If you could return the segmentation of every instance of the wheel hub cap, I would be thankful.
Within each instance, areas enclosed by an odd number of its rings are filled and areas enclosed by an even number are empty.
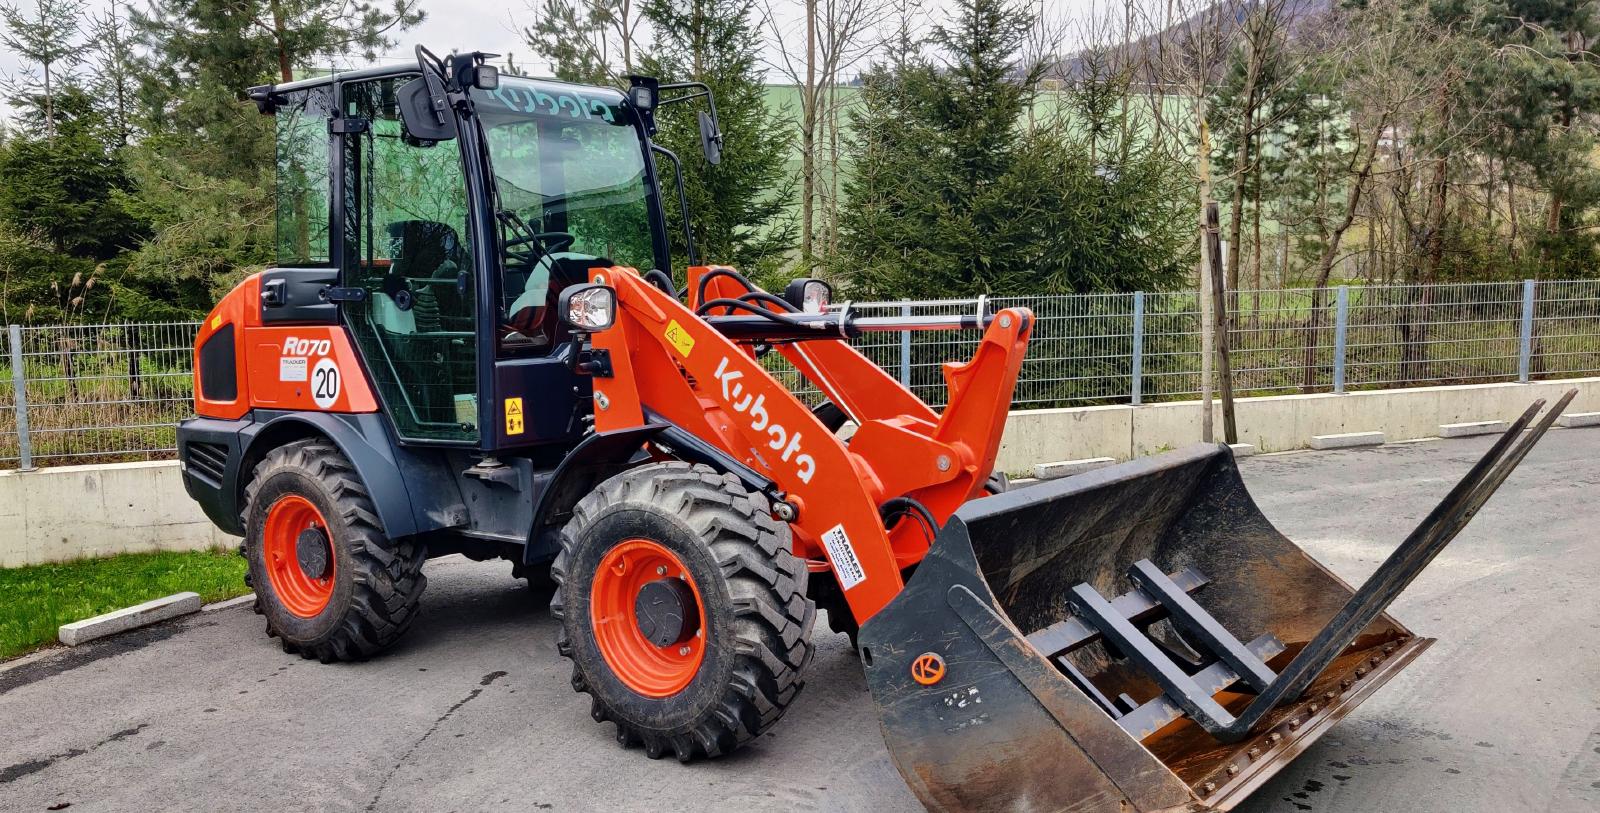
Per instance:
[[[296,539],[296,553],[301,570],[311,579],[321,579],[326,578],[331,556],[327,535],[319,528],[312,527],[302,530]]]
[[[635,621],[644,637],[658,647],[666,647],[680,643],[693,636],[700,623],[695,597],[692,590],[681,578],[661,578],[644,584],[636,597],[634,607]]]

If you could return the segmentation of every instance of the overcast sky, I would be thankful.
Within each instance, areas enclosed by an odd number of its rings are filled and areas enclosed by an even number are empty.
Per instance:
[[[454,49],[476,50],[513,55],[523,70],[536,74],[545,72],[545,66],[534,58],[517,32],[531,21],[534,13],[527,8],[531,0],[421,0],[428,17],[421,25],[392,36],[398,44],[391,52],[380,57],[380,61],[410,61],[413,44],[421,43],[440,54]],[[1103,8],[1113,0],[1030,0],[1041,5],[1048,16],[1068,26],[1094,15],[1096,8]],[[758,14],[771,7],[779,17],[780,29],[793,30],[798,21],[802,0],[755,0]],[[943,19],[951,0],[921,0],[923,8],[917,18],[932,23]],[[17,55],[7,50],[0,53],[0,75],[14,75],[22,65]],[[86,0],[89,13],[100,13],[110,6],[110,0]],[[768,28],[763,27],[766,57],[771,62],[777,61]],[[355,56],[334,67],[356,67],[366,63],[362,57]],[[769,81],[783,82],[781,74],[769,70]],[[0,100],[0,113],[9,117],[10,110]],[[19,0],[19,4],[28,9],[36,0]],[[145,0],[133,0],[135,6]]]

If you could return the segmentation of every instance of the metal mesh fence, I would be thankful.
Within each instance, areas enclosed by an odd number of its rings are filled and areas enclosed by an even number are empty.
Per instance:
[[[1235,394],[1242,396],[1600,375],[1600,281],[1537,282],[1240,291],[1228,294],[1232,323],[1229,342]],[[174,424],[192,410],[191,344],[198,322],[14,328],[0,333],[0,467],[14,466],[21,457],[15,382],[23,380],[31,457],[42,465],[160,457],[175,450]],[[1200,391],[1200,306],[1193,291],[851,304],[852,312],[865,316],[954,315],[1026,306],[1036,314],[1035,332],[1015,390],[1015,406],[1033,408],[1194,398]],[[930,404],[944,404],[943,364],[970,359],[979,339],[978,330],[866,334],[851,344]],[[813,405],[824,397],[774,352],[762,361],[785,384]]]
[[[7,332],[4,354],[0,354],[0,463],[13,463],[21,457],[16,405],[17,360],[26,397],[27,438],[35,461],[53,464],[151,458],[175,451],[175,422],[192,413],[191,345],[199,323],[138,324],[26,327]]]

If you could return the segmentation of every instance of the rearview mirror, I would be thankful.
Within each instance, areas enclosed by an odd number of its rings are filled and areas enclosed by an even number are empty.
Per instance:
[[[700,137],[704,157],[709,164],[716,165],[720,163],[722,155],[723,136],[714,118],[708,112],[701,110],[698,116]]]
[[[441,141],[453,139],[457,136],[456,124],[441,87],[437,95],[426,78],[419,77],[401,86],[397,92],[397,102],[406,131],[413,138],[430,141]]]

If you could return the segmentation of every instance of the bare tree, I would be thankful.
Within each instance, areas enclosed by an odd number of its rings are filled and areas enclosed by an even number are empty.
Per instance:
[[[771,67],[798,87],[799,93],[799,120],[801,163],[801,209],[800,262],[805,269],[814,267],[818,232],[829,242],[834,229],[830,215],[819,229],[816,215],[820,204],[825,213],[833,212],[836,206],[838,167],[839,113],[845,97],[837,89],[846,76],[872,54],[881,41],[870,35],[893,16],[894,6],[885,0],[763,0],[766,24],[773,42]],[[828,142],[826,178],[821,170],[821,143]],[[799,20],[786,19],[785,8],[800,11]]]

